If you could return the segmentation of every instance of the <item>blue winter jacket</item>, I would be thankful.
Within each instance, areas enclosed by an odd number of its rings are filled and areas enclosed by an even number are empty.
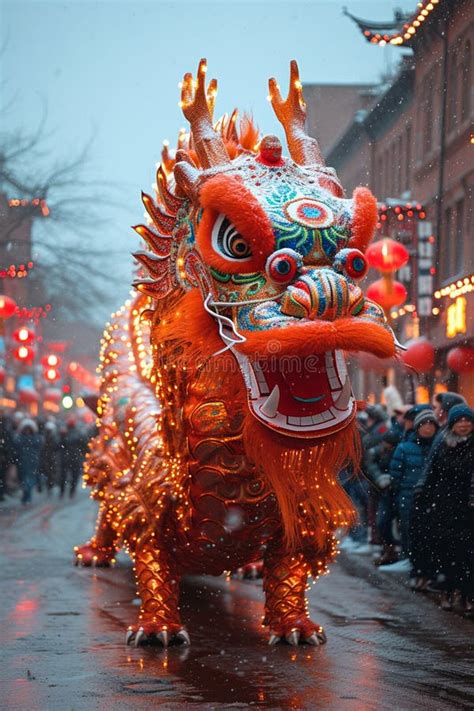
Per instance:
[[[392,485],[393,489],[396,494],[407,494],[411,492],[418,482],[423,471],[424,466],[429,454],[433,438],[422,438],[418,436],[416,432],[408,434],[406,439],[397,445],[390,463],[390,468],[389,473],[392,479]]]

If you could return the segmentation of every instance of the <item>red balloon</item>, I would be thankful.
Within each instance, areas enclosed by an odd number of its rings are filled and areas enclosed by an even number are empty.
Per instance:
[[[11,298],[5,295],[0,295],[0,318],[7,319],[14,315],[17,306],[15,301]]]
[[[389,287],[385,279],[382,278],[370,284],[366,292],[367,298],[368,298],[374,301],[387,311],[391,308],[400,305],[406,301],[407,297],[407,292],[403,284],[397,281],[393,281]]]
[[[18,394],[18,399],[21,404],[29,404],[38,402],[39,398],[37,391],[31,388],[26,388],[20,390]]]
[[[420,373],[427,373],[434,367],[435,361],[435,350],[432,344],[428,342],[426,338],[422,337],[408,342],[407,346],[407,350],[403,353],[402,357],[405,364],[413,368]]]
[[[465,373],[474,371],[474,348],[470,347],[460,346],[450,350],[447,355],[447,364],[450,370],[457,373]]]
[[[375,268],[380,271],[388,273],[395,272],[407,263],[409,258],[409,254],[406,248],[400,243],[390,238],[383,238],[370,245],[366,251],[365,255],[370,266]]]
[[[5,368],[2,366],[0,366],[0,384],[3,384],[4,380],[5,382],[6,373]]]

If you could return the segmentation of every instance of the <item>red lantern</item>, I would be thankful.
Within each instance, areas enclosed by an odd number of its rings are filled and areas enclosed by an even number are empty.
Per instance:
[[[2,366],[0,366],[0,384],[3,384],[5,380],[6,374],[5,368]]]
[[[5,295],[0,295],[0,318],[7,319],[14,315],[17,306],[15,301],[11,298]]]
[[[403,353],[402,357],[405,364],[413,368],[419,373],[427,373],[434,367],[435,359],[435,350],[432,344],[428,342],[426,338],[422,337],[408,342],[407,346],[407,350]]]
[[[370,245],[366,251],[365,255],[370,266],[384,273],[392,273],[398,270],[408,262],[409,254],[406,248],[400,243],[390,238],[383,238]]]
[[[474,371],[474,348],[470,347],[460,346],[461,347],[456,347],[450,350],[447,355],[447,364],[450,370],[456,373],[466,373]]]
[[[62,396],[61,390],[54,388],[49,388],[44,391],[44,400],[52,403],[59,404],[61,400]]]
[[[31,346],[23,344],[14,349],[13,354],[14,358],[20,362],[29,363],[33,361],[35,354],[35,350]]]
[[[39,398],[37,391],[31,388],[25,388],[20,390],[18,394],[18,399],[21,404],[30,404],[38,402]]]
[[[19,343],[28,344],[34,341],[35,337],[35,333],[30,329],[24,326],[22,326],[14,331],[12,334],[13,338]]]
[[[398,306],[405,302],[407,298],[407,293],[405,287],[400,282],[382,278],[370,284],[366,292],[367,297],[380,305],[386,311],[393,307]]]

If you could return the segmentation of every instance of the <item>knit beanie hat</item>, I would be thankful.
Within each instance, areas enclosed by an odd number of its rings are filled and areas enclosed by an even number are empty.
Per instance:
[[[403,417],[404,420],[413,421],[415,420],[416,416],[420,413],[424,411],[428,411],[431,413],[433,410],[430,404],[416,404],[409,408],[405,413]]]
[[[365,410],[367,416],[373,420],[378,423],[384,422],[387,418],[387,415],[384,409],[379,405],[368,405]]]
[[[440,403],[442,408],[445,412],[449,412],[451,408],[457,405],[462,404],[467,404],[465,398],[461,395],[451,392],[443,392],[439,393],[436,399]]]
[[[401,441],[403,436],[401,432],[396,431],[390,428],[382,437],[382,441],[390,445],[394,446],[398,445]]]
[[[451,428],[457,422],[461,419],[465,418],[474,423],[474,411],[466,404],[458,404],[453,407],[449,410],[448,421],[448,427]]]
[[[430,422],[434,423],[438,429],[438,422],[434,412],[429,410],[425,409],[416,416],[413,423],[414,429],[416,430],[423,424]]]

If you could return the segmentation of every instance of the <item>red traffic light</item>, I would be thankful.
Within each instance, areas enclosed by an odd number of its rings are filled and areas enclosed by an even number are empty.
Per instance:
[[[14,339],[18,342],[22,344],[28,344],[33,342],[35,338],[35,334],[34,331],[30,329],[25,326],[22,326],[14,331],[12,335]]]
[[[55,353],[46,355],[41,358],[41,364],[46,368],[57,368],[61,363],[61,358],[57,355]]]
[[[61,377],[59,372],[56,368],[52,367],[46,367],[43,373],[44,378],[50,382],[54,382],[60,379],[60,377]]]
[[[13,354],[14,358],[19,361],[24,362],[30,362],[33,360],[35,353],[34,349],[31,346],[23,344],[14,349]]]

